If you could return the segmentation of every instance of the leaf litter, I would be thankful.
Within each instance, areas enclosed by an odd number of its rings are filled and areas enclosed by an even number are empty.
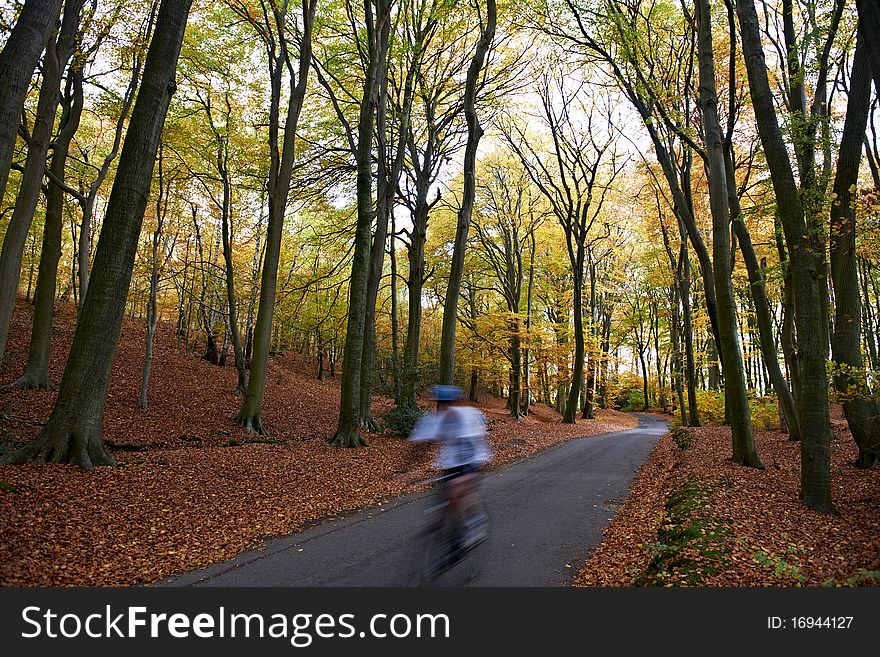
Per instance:
[[[4,586],[125,586],[143,584],[231,558],[240,552],[262,547],[269,538],[292,534],[316,523],[376,505],[416,489],[398,476],[410,470],[430,474],[433,448],[379,432],[368,434],[368,448],[340,450],[326,444],[338,421],[339,389],[336,379],[317,380],[315,360],[290,353],[271,357],[263,413],[269,441],[250,435],[232,421],[242,402],[235,394],[236,368],[212,366],[197,353],[178,353],[173,327],[161,325],[156,335],[147,410],[137,406],[144,351],[143,323],[126,317],[112,372],[102,430],[103,439],[113,444],[120,467],[98,467],[92,473],[69,465],[2,465],[0,471],[0,583]],[[518,422],[509,418],[502,399],[487,397],[479,402],[489,424],[495,466],[523,459],[566,440],[634,427],[637,423],[629,414],[599,410],[597,419],[564,426],[554,409],[535,403],[529,416]],[[0,395],[0,440],[12,448],[34,438],[50,414],[56,392],[18,391]],[[13,381],[25,368],[32,309],[21,302],[14,314],[6,360],[0,370],[1,382]],[[74,333],[75,308],[58,303],[50,375],[58,384]],[[377,418],[393,405],[390,399],[376,395],[373,411]]]

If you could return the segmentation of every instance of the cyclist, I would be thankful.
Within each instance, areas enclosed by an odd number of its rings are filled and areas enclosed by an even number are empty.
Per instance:
[[[462,404],[463,390],[457,386],[439,385],[432,389],[431,396],[437,403],[437,412],[424,414],[417,422],[410,435],[410,439],[416,442],[432,441],[441,442],[441,447],[434,466],[443,471],[442,480],[451,515],[461,521],[464,530],[463,547],[468,550],[488,537],[487,518],[480,506],[476,491],[476,472],[491,459],[491,451],[486,438],[486,422],[482,413],[474,407]]]

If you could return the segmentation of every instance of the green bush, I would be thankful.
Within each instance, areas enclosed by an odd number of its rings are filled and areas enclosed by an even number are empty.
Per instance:
[[[723,425],[725,417],[725,398],[723,392],[712,390],[696,390],[696,397],[700,423],[704,425]]]
[[[642,388],[625,388],[620,391],[617,404],[619,410],[626,411],[640,411],[644,410],[644,396]]]
[[[776,396],[759,397],[751,392],[749,398],[749,407],[754,429],[761,430],[775,430],[779,428],[778,406]],[[711,390],[696,390],[697,404],[701,425],[723,425],[725,418],[725,396],[723,392]]]
[[[753,426],[755,429],[764,430],[777,430],[779,427],[779,417],[778,402],[776,396],[756,397],[758,396],[750,397],[749,403]]]
[[[383,423],[384,428],[389,431],[394,435],[405,436],[409,435],[418,420],[425,411],[417,405],[403,405],[397,406],[382,415]]]

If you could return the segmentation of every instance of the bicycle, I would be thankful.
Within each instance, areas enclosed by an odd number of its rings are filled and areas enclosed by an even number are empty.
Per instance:
[[[451,512],[445,476],[437,476],[421,483],[434,485],[436,500],[425,512],[428,518],[420,530],[415,543],[418,554],[413,582],[417,587],[429,584],[462,562],[487,536],[485,513],[481,505],[478,515],[482,518],[482,527],[468,527],[467,519]],[[477,575],[473,571],[468,578],[472,579]]]

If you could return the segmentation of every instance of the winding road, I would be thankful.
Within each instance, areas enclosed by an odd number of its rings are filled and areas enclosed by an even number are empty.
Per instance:
[[[479,487],[491,524],[490,537],[463,562],[439,578],[437,586],[498,586],[539,587],[567,585],[583,565],[590,552],[601,543],[602,532],[623,501],[637,471],[668,426],[664,419],[635,413],[640,423],[638,428],[565,442],[527,460],[501,467],[483,476]],[[348,586],[410,586],[415,537],[433,500],[431,492],[409,495],[341,519],[329,521],[301,533],[268,542],[263,548],[238,555],[235,559],[164,580],[156,586],[302,586],[315,587]]]

